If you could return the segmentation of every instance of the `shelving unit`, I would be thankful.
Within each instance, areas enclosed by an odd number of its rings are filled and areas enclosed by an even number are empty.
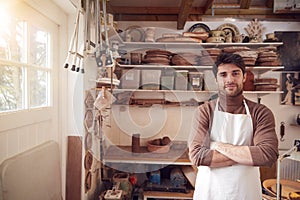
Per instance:
[[[126,165],[127,169],[131,169],[135,173],[142,172],[143,170],[151,168],[153,171],[169,165],[191,165],[191,163],[188,156],[187,147],[185,143],[181,141],[173,141],[169,152],[165,153],[154,153],[147,151],[147,147],[141,147],[140,152],[138,153],[131,153],[131,146],[110,146],[105,152],[103,161],[106,165],[114,168],[117,165]],[[175,192],[148,191],[143,191],[144,200],[147,200],[148,198],[177,199],[193,199],[193,190],[187,190],[187,193]],[[151,167],[148,166],[151,165]]]
[[[144,69],[192,69],[203,70],[207,70],[212,69],[212,66],[178,66],[162,65],[145,64],[143,65],[130,65],[118,64],[120,68],[127,68]]]
[[[283,45],[283,42],[256,43],[190,43],[168,42],[123,42],[120,46],[121,49],[125,49],[129,52],[144,52],[150,49],[161,49],[169,51],[176,50],[181,52],[183,48],[188,51],[192,50],[192,51],[196,50],[205,51],[206,48],[218,48],[234,46],[243,46],[248,47],[251,49],[259,48],[260,47],[273,46],[277,47]],[[137,65],[133,65],[129,64],[127,65],[118,63],[121,69],[128,69],[149,70],[153,69],[160,70],[170,69],[179,70],[193,70],[200,71],[211,70],[213,66],[182,66],[158,65],[143,64]],[[263,74],[270,71],[274,72],[278,72],[284,68],[284,66],[247,66],[246,69],[254,72],[258,78]],[[197,97],[196,99],[201,101],[208,100],[204,98],[208,98],[217,91],[191,91],[187,90],[182,92],[186,92],[186,96],[193,95]],[[169,95],[170,93],[175,94],[180,94],[181,91],[172,90],[170,91],[165,91],[157,90],[153,91],[145,90],[140,90],[134,89],[133,93],[136,94],[146,93],[147,94],[151,93],[155,93],[155,95],[162,96]],[[252,94],[256,94],[259,96],[270,94],[283,93],[280,91],[245,91],[245,93]],[[122,91],[118,90],[117,93]]]
[[[172,148],[169,153],[163,154],[157,154],[148,152],[146,147],[142,147],[140,153],[133,153],[131,150],[132,146],[116,145],[111,145],[104,150],[103,162],[107,166],[120,169],[115,166],[124,166],[127,170],[138,173],[146,169],[156,170],[157,169],[161,169],[170,165],[191,165],[186,146],[182,149]],[[112,90],[114,95],[120,95],[128,92],[128,98],[139,99],[161,99],[170,102],[175,102],[179,103],[177,108],[171,110],[176,110],[182,107],[180,103],[188,101],[192,99],[198,102],[203,102],[208,100],[217,93],[216,89],[208,90],[202,90],[198,91],[194,90],[179,90],[143,89],[137,88],[127,89],[117,88]],[[173,52],[172,50],[179,52],[186,50],[188,52],[192,52],[196,50],[203,51],[207,48],[238,46],[246,46],[252,49],[267,46],[279,46],[283,44],[282,42],[270,43],[186,43],[136,42],[120,42],[119,49],[125,52],[144,52],[150,49],[160,49]],[[210,65],[206,66],[176,66],[153,64],[141,64],[135,65],[118,63],[118,68],[122,70],[138,69],[139,70],[163,70],[167,69],[174,70],[181,70],[198,71],[202,72],[207,71],[211,72],[213,66]],[[193,199],[193,191],[185,193],[150,191],[144,191],[144,200],[149,198],[164,199]],[[271,71],[277,72],[285,68],[282,66],[248,66],[247,69],[255,72],[258,76]],[[283,91],[244,91],[245,94],[260,96],[270,94],[279,94]],[[193,110],[196,105],[187,109]],[[142,108],[137,107],[132,110],[138,110]],[[213,74],[212,75],[211,79],[214,79]],[[118,106],[118,104],[114,105],[111,106]]]
[[[173,147],[171,147],[169,152],[165,153],[155,153],[149,152],[145,146],[142,146],[139,153],[132,153],[131,146],[117,146],[113,145],[109,147],[105,152],[103,160],[105,164],[111,163],[115,163],[141,164],[164,165],[192,165],[189,159],[186,145],[182,145],[180,141],[173,141]]]
[[[163,42],[122,42],[124,43],[120,44],[120,48],[133,49],[147,49],[151,48],[168,49],[178,49],[188,46],[187,48],[198,48],[202,46],[204,48],[220,47],[241,46],[246,46],[250,48],[256,48],[266,46],[274,46],[278,47],[284,44],[282,42],[262,43],[191,43],[185,43]]]
[[[156,198],[169,199],[175,199],[173,198],[180,199],[193,199],[193,191],[191,191],[187,193],[179,193],[163,192],[149,191],[145,191],[143,192],[144,200],[147,200],[149,198],[153,198],[158,199]]]

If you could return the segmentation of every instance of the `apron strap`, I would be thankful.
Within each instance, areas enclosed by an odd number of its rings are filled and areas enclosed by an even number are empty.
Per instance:
[[[250,115],[250,113],[248,105],[247,106],[246,102],[244,98],[243,102],[245,106],[247,116],[248,115]]]

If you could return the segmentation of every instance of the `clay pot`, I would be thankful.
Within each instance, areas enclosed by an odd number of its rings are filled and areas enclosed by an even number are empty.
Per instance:
[[[220,30],[212,30],[211,32],[210,30],[210,35],[213,37],[224,37],[225,35],[224,31]]]
[[[254,79],[254,75],[251,71],[247,70],[246,69],[247,78],[246,76],[246,81],[244,83],[243,87],[244,91],[253,91],[255,90]]]

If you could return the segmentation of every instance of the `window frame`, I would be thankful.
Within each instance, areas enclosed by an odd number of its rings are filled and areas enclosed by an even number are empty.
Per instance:
[[[50,42],[50,56],[49,67],[42,67],[26,63],[23,63],[10,60],[6,60],[2,59],[3,63],[16,65],[24,67],[28,69],[36,69],[46,71],[48,72],[50,77],[49,82],[50,87],[48,92],[49,94],[49,102],[48,106],[15,110],[9,111],[0,112],[0,132],[10,130],[19,127],[27,126],[28,125],[45,121],[56,121],[59,113],[58,108],[59,107],[58,96],[60,90],[58,85],[59,71],[59,63],[60,55],[59,57],[60,50],[57,50],[60,44],[59,42],[60,32],[60,25],[54,19],[46,17],[46,16],[32,6],[22,1],[18,1],[7,8],[9,13],[13,16],[18,17],[23,20],[25,20],[29,23],[42,30],[45,30],[50,33],[51,37]]]
[[[21,76],[26,82],[26,90],[25,88],[22,95],[24,98],[22,101],[22,108],[18,108],[14,110],[0,111],[0,115],[15,114],[22,111],[27,110],[29,111],[32,110],[53,107],[53,85],[54,87],[53,80],[55,79],[54,74],[54,57],[58,57],[57,55],[55,56],[54,45],[57,44],[58,38],[58,26],[51,20],[29,6],[23,2],[19,2],[7,8],[9,14],[12,16],[20,19],[26,21],[27,25],[27,29],[30,29],[32,27],[36,27],[41,30],[49,33],[50,37],[49,47],[48,48],[50,56],[47,62],[50,66],[40,66],[28,63],[30,46],[28,43],[26,50],[27,54],[25,55],[27,61],[25,62],[3,59],[1,57],[0,62],[2,65],[6,65],[18,67],[26,72]],[[30,102],[30,86],[29,71],[32,70],[39,70],[47,73],[47,94],[46,105],[39,106],[35,107],[31,107]],[[27,43],[29,40],[29,34],[28,34],[30,30],[27,30]]]

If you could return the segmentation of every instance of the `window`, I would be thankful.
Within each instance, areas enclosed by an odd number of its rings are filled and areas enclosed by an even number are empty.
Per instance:
[[[2,19],[0,25],[0,112],[4,112],[13,111],[36,108],[50,106],[51,74],[51,33],[45,29],[33,20],[22,18],[16,15],[10,14],[0,9],[0,18]]]

